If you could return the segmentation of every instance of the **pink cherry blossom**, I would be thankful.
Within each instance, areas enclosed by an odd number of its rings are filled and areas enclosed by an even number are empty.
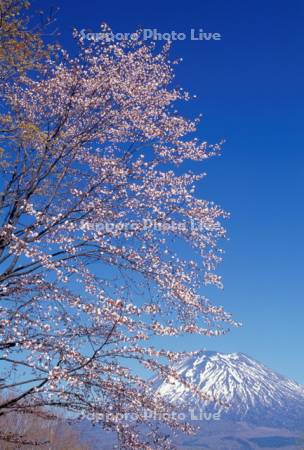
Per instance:
[[[184,161],[195,161],[200,169],[202,161],[220,152],[220,145],[211,146],[193,137],[199,121],[185,118],[176,111],[177,105],[192,98],[189,94],[173,86],[173,64],[169,62],[167,46],[157,53],[151,44],[138,41],[86,44],[74,33],[80,49],[75,58],[62,51],[59,61],[49,61],[39,76],[26,76],[4,86],[4,100],[11,119],[1,131],[2,146],[5,150],[0,167],[2,178],[0,248],[0,353],[2,376],[0,414],[16,411],[32,411],[40,406],[64,408],[75,417],[89,417],[117,434],[121,447],[130,449],[171,448],[169,442],[160,439],[144,416],[145,410],[161,413],[175,408],[153,393],[148,382],[131,369],[130,361],[135,361],[160,377],[174,379],[179,378],[170,365],[180,354],[152,347],[148,341],[155,335],[180,335],[194,333],[211,336],[225,333],[228,327],[236,324],[223,308],[212,305],[202,293],[206,284],[223,286],[215,270],[221,259],[220,241],[226,236],[221,221],[227,216],[221,208],[196,196],[194,187],[203,176],[182,170]],[[135,424],[99,419],[106,409],[116,414],[133,413],[139,418]],[[190,431],[191,427],[180,424],[173,418],[166,418],[167,425]],[[148,440],[137,429],[142,423],[151,428]],[[201,396],[197,389],[181,380],[196,395]],[[185,225],[173,229],[172,222]]]

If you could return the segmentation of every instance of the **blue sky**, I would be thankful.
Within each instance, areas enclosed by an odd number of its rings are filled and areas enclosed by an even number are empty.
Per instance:
[[[279,372],[304,383],[303,347],[304,343],[304,263],[304,222],[303,199],[304,190],[303,117],[304,92],[303,35],[304,2],[293,0],[288,2],[276,1],[206,0],[181,2],[156,0],[152,2],[116,0],[112,2],[48,0],[43,2],[35,1],[44,9],[49,5],[59,6],[58,27],[62,33],[61,41],[68,48],[71,44],[71,30],[73,26],[98,32],[100,22],[107,22],[115,32],[131,32],[139,28],[157,28],[159,32],[185,32],[189,37],[191,28],[220,33],[222,37],[221,41],[203,42],[187,40],[174,42],[172,54],[183,58],[183,62],[177,69],[177,83],[198,96],[186,109],[189,115],[204,114],[199,136],[214,143],[225,137],[226,141],[222,156],[206,163],[208,175],[200,189],[200,196],[215,201],[231,213],[231,218],[227,224],[230,240],[225,246],[225,260],[220,269],[225,285],[224,292],[214,291],[213,300],[235,314],[235,318],[245,323],[243,328],[231,331],[228,336],[217,338],[204,338],[190,337],[171,345],[186,348],[205,348],[223,351],[241,351],[247,353]]]

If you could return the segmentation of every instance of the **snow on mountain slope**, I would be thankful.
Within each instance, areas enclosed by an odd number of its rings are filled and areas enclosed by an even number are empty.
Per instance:
[[[276,373],[245,354],[237,353],[228,354],[206,351],[185,359],[173,366],[183,378],[197,386],[205,393],[229,404],[226,410],[221,409],[221,417],[230,420],[244,421],[260,425],[281,426],[292,428],[304,428],[304,387],[291,380]],[[176,382],[172,384],[155,380],[155,389],[168,400],[186,408],[190,405],[198,407],[197,399],[181,384]],[[199,406],[208,410],[212,409],[219,411],[220,407],[215,404],[209,403]]]

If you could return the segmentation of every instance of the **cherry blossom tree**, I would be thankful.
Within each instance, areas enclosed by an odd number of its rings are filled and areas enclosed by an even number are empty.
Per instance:
[[[186,119],[177,109],[192,97],[182,89],[174,87],[174,62],[169,61],[167,45],[159,51],[140,38],[114,42],[87,42],[75,32],[78,51],[76,58],[62,50],[59,63],[50,59],[39,75],[26,75],[5,85],[5,103],[0,120],[2,156],[0,163],[1,176],[0,295],[0,335],[1,389],[0,416],[18,411],[32,413],[40,407],[61,408],[73,417],[86,417],[117,433],[120,448],[131,449],[171,448],[167,440],[160,437],[153,421],[147,419],[147,411],[159,417],[166,411],[163,421],[169,426],[190,429],[168,413],[175,409],[154,393],[146,379],[139,376],[133,362],[165,379],[178,379],[170,364],[181,354],[153,347],[150,340],[155,336],[171,336],[192,333],[205,336],[224,334],[234,321],[222,308],[212,305],[202,292],[207,284],[221,287],[221,278],[214,272],[221,257],[219,242],[226,234],[220,220],[226,216],[221,208],[195,195],[195,185],[202,178],[200,162],[220,152],[220,145],[210,146],[194,137],[199,120]],[[197,162],[199,175],[185,170],[185,161]],[[194,387],[181,380],[195,395],[202,395]]]

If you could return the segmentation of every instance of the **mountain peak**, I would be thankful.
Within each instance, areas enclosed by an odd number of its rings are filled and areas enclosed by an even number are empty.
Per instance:
[[[213,351],[201,351],[196,354],[183,359],[174,366],[181,377],[195,385],[204,393],[226,404],[229,403],[229,407],[221,411],[222,415],[230,419],[251,422],[257,424],[274,426],[282,423],[286,426],[292,427],[304,422],[304,387],[289,379],[273,371],[244,353],[224,353]],[[157,381],[155,385],[156,391],[169,401],[185,408],[189,405],[198,405],[198,400],[179,382],[170,383]],[[219,410],[219,406],[210,402],[203,404],[205,408]]]

